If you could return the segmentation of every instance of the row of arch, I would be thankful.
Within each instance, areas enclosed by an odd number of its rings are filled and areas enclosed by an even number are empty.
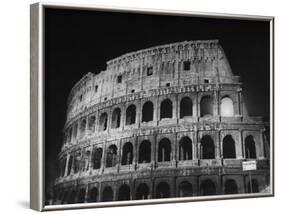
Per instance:
[[[82,166],[82,170],[84,171],[89,169],[90,161],[92,169],[98,169],[102,166],[103,148],[95,148],[91,156],[89,151],[85,155],[90,160],[86,166],[85,161],[81,163],[81,159],[79,164],[79,161],[72,156],[71,156],[69,160],[68,167],[66,175],[70,174],[72,169],[76,174],[79,170],[79,166]],[[193,152],[193,145],[192,140],[187,136],[185,136],[180,139],[178,147],[177,158],[175,158],[179,161],[183,161],[192,160],[194,155]],[[215,159],[215,145],[213,140],[210,135],[204,135],[200,141],[200,159]],[[167,138],[162,138],[158,143],[157,157],[157,162],[167,162],[172,160],[172,142]],[[227,159],[236,159],[236,143],[231,135],[227,135],[223,137],[222,150],[222,158]],[[152,155],[152,143],[148,140],[143,140],[140,144],[138,150],[138,159],[134,161],[141,163],[150,163]],[[133,144],[130,142],[126,142],[122,147],[120,165],[129,165],[133,163],[134,153]],[[105,153],[105,167],[115,167],[118,163],[118,149],[116,145],[112,143],[107,149]],[[256,144],[252,135],[250,135],[245,138],[245,158],[250,159],[256,159]],[[65,175],[66,162],[63,162],[63,166],[61,166],[61,176]]]
[[[114,194],[114,189],[109,185],[104,187],[99,196],[99,189],[95,186],[88,190],[88,194],[86,194],[86,189],[82,188],[77,192],[75,189],[70,192],[66,192],[62,193],[59,197],[62,203],[73,203],[96,202],[100,201],[105,202],[116,200],[117,201],[138,200],[142,200],[154,198],[169,198],[173,197],[172,190],[168,182],[162,181],[157,184],[154,195],[152,195],[150,187],[147,183],[142,183],[138,184],[135,190],[134,196],[133,197],[130,185],[126,184],[121,185],[117,191],[116,197]],[[223,186],[223,193],[219,193],[215,184],[211,179],[207,179],[203,181],[200,185],[198,194],[189,181],[183,181],[178,185],[178,189],[176,197],[189,197],[197,195],[206,196],[221,194],[237,194],[242,192],[239,190],[237,182],[231,178],[224,181]],[[248,181],[245,192],[248,193],[256,193],[260,191],[260,187],[258,182],[255,178]]]
[[[212,116],[214,111],[213,108],[214,104],[213,97],[209,95],[206,95],[201,98],[200,103],[200,117],[208,116]],[[232,99],[227,96],[221,97],[220,106],[220,115],[227,117],[234,116],[234,108]],[[180,102],[179,113],[179,117],[183,118],[187,116],[193,116],[193,103],[190,97],[183,97]],[[171,118],[173,117],[173,102],[168,98],[162,101],[160,105],[160,119]],[[142,109],[142,115],[141,122],[146,122],[153,121],[154,109],[154,105],[152,101],[148,101],[143,104]],[[132,104],[127,107],[125,117],[125,125],[131,125],[136,123],[136,105]],[[120,107],[116,107],[112,113],[111,124],[110,128],[115,129],[121,127],[121,111]],[[99,118],[98,125],[98,131],[104,131],[108,129],[108,116],[107,112],[103,112]],[[76,124],[68,130],[66,142],[70,142],[72,139],[77,137],[78,129],[78,124]],[[94,115],[89,117],[88,126],[88,130],[94,132],[96,128],[96,118]],[[80,135],[84,134],[86,130],[87,122],[86,118],[83,118],[79,125],[79,131]]]

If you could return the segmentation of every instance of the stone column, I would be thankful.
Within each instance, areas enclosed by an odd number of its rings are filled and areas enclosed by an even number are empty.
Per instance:
[[[216,130],[214,139],[215,149],[215,157],[216,159],[220,159],[222,155],[221,152],[221,147],[220,134],[218,130],[217,132]]]
[[[102,174],[106,165],[106,142],[104,142],[103,145],[103,152],[102,157],[100,170],[100,174]]]
[[[93,155],[94,146],[92,144],[89,158],[89,166],[90,167],[87,169],[91,171],[93,167],[92,159]]]
[[[194,131],[193,133],[192,148],[192,152],[193,160],[197,160],[198,158],[198,147],[199,143],[198,138],[198,131]]]
[[[213,101],[214,105],[214,110],[213,108],[214,114],[214,116],[219,116],[220,115],[219,110],[220,109],[219,106],[219,95],[218,91],[214,91]]]

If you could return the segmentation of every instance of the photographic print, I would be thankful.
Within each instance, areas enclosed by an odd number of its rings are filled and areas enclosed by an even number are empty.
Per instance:
[[[56,7],[43,7],[43,19],[44,121],[44,181],[43,204],[48,207],[60,205],[85,204],[108,206],[114,202],[143,203],[187,200],[197,200],[268,196],[273,195],[272,180],[272,102],[271,40],[272,40],[270,19],[221,17],[198,15],[139,11]]]

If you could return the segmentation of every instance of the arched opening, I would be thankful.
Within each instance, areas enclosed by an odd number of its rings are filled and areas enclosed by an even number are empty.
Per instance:
[[[179,145],[179,159],[180,161],[187,160],[192,160],[192,142],[190,138],[186,136],[187,137],[184,137],[180,140]]]
[[[71,126],[68,130],[67,142],[71,143],[70,142],[72,141],[72,136],[73,138],[72,133],[72,128]]]
[[[180,118],[182,118],[186,116],[192,116],[192,101],[189,97],[185,97],[181,100],[180,105]]]
[[[236,158],[236,154],[235,143],[231,135],[228,135],[223,138],[223,158],[228,159],[232,159]]]
[[[84,188],[83,188],[81,189],[80,190],[78,196],[77,203],[84,203],[85,201],[85,194],[86,192]]]
[[[168,183],[164,182],[161,182],[157,185],[156,190],[156,198],[169,198],[170,196],[170,188]]]
[[[121,164],[123,165],[127,165],[132,164],[133,154],[133,148],[132,143],[128,142],[123,146],[122,157]]]
[[[193,189],[192,184],[187,181],[184,181],[180,183],[179,188],[179,197],[189,197],[193,195]]]
[[[115,108],[112,114],[112,121],[111,128],[118,128],[120,127],[121,117],[121,109],[119,108]]]
[[[73,128],[73,139],[74,141],[77,137],[78,128],[78,124],[76,123]]]
[[[256,179],[251,179],[248,183],[247,188],[247,192],[250,193],[258,193],[259,191],[259,185]]]
[[[150,163],[151,161],[151,143],[149,141],[145,140],[143,141],[142,141],[139,147],[139,161],[137,162],[142,163]]]
[[[167,118],[172,118],[172,111],[173,109],[171,100],[167,99],[163,100],[165,101],[162,101],[160,109],[160,119]]]
[[[250,135],[246,137],[245,142],[245,146],[246,158],[249,159],[255,159],[256,157],[256,148],[254,139],[252,135]]]
[[[80,123],[80,129],[79,127],[80,135],[81,136],[83,136],[85,134],[86,126],[86,119],[83,119]]]
[[[130,200],[130,187],[128,185],[124,184],[120,187],[118,195],[118,200],[121,201]]]
[[[96,148],[93,153],[92,156],[92,165],[93,169],[99,169],[101,167],[101,163],[102,155],[103,151],[102,148]]]
[[[79,164],[80,160],[79,162],[79,157],[77,154],[75,158],[74,156],[73,163],[73,170],[74,174],[78,173],[79,169]]]
[[[215,157],[215,152],[213,139],[208,135],[205,135],[201,140],[201,159],[214,159]]]
[[[213,114],[213,100],[211,96],[207,95],[208,96],[204,96],[201,98],[200,105],[200,115],[201,117],[208,116],[212,116]]]
[[[148,101],[144,103],[142,110],[142,122],[146,122],[153,121],[153,109],[154,111],[153,103],[150,101]]]
[[[127,108],[126,113],[126,125],[128,125],[135,124],[136,114],[136,107],[135,105],[131,105]]]
[[[88,202],[97,202],[98,200],[98,189],[95,187],[93,187],[90,191],[89,195]]]
[[[117,147],[116,145],[112,145],[108,147],[106,157],[106,167],[114,167],[117,163]]]
[[[99,122],[99,130],[101,131],[105,131],[107,129],[107,125],[108,117],[106,112],[105,112],[101,114]]]
[[[170,161],[171,159],[171,143],[169,139],[168,138],[164,138],[159,142],[158,149],[158,162]]]
[[[96,118],[95,116],[90,116],[88,120],[90,121],[88,121],[89,125],[89,129],[91,132],[95,132],[95,128]]]
[[[68,204],[74,204],[75,202],[76,195],[76,191],[74,190],[72,190],[69,197],[68,198]]]
[[[229,117],[234,116],[234,110],[233,103],[232,99],[226,96],[221,99],[220,108],[220,115],[224,117]]]
[[[66,162],[66,157],[63,157],[60,161],[60,176],[63,177],[65,172]]]
[[[111,187],[109,186],[108,186],[104,188],[102,196],[102,201],[104,202],[113,201],[113,191]]]
[[[215,195],[216,193],[216,188],[214,182],[209,179],[208,179],[204,181],[203,181],[200,187],[200,191],[201,195],[205,195],[203,196],[210,195]]]
[[[73,161],[73,156],[70,156],[69,159],[67,173],[67,175],[70,175],[72,167]]]
[[[224,186],[224,193],[227,194],[237,194],[238,192],[238,188],[235,180],[231,179],[229,179],[225,181]]]
[[[139,200],[147,199],[151,198],[149,196],[149,188],[147,184],[143,183],[142,183],[138,185],[136,192],[136,199]]]

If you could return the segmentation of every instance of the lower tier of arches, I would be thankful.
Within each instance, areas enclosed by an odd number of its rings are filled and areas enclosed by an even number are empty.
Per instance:
[[[90,180],[87,178],[82,178],[77,181],[56,185],[54,189],[54,197],[52,203],[55,204],[63,204],[86,203],[96,202],[119,201],[137,200],[169,198],[186,197],[207,196],[218,195],[241,194],[247,194],[265,192],[269,185],[269,173],[265,170],[250,173],[248,172],[244,172],[233,174],[216,174],[190,175],[182,176],[164,175],[147,176],[142,176],[138,178],[134,178],[133,176],[127,178],[123,177],[117,178],[112,175],[112,179],[95,181]]]

